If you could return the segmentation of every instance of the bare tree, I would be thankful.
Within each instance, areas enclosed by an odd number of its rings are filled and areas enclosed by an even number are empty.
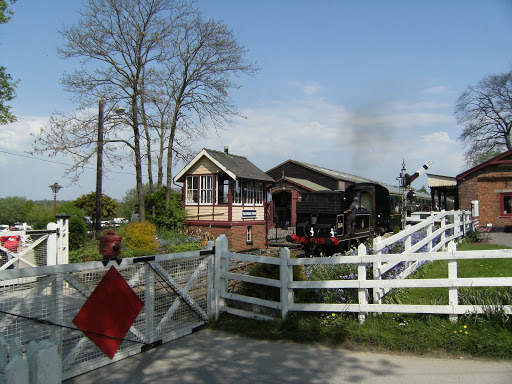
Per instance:
[[[42,129],[34,145],[34,152],[54,154],[63,153],[72,157],[75,165],[68,170],[78,178],[85,165],[93,160],[97,144],[96,136],[97,124],[95,108],[100,97],[104,97],[110,109],[116,104],[129,105],[123,120],[110,120],[108,112],[105,121],[105,152],[107,161],[118,162],[130,156],[135,167],[139,214],[141,221],[146,217],[142,170],[142,163],[146,161],[150,191],[154,190],[153,177],[154,157],[158,168],[157,187],[163,185],[163,170],[166,169],[166,187],[169,195],[172,185],[172,172],[173,158],[189,159],[189,144],[199,137],[204,137],[211,127],[216,133],[230,117],[239,114],[227,91],[240,87],[234,81],[235,75],[254,74],[258,69],[245,59],[246,51],[224,24],[210,20],[206,22],[194,6],[194,0],[89,0],[78,24],[60,30],[67,43],[59,50],[64,59],[80,59],[80,65],[73,72],[64,74],[62,80],[64,88],[72,94],[72,100],[80,104],[79,112],[71,116],[55,114],[48,126]]]
[[[254,64],[246,60],[246,49],[238,43],[233,34],[224,24],[211,20],[205,21],[199,15],[185,27],[178,43],[178,54],[169,62],[169,66],[175,74],[172,79],[172,94],[173,110],[171,116],[168,150],[167,167],[167,189],[166,202],[168,208],[172,183],[172,159],[175,139],[180,127],[197,137],[202,137],[207,129],[211,126],[217,133],[231,117],[238,115],[237,108],[229,97],[229,90],[239,88],[233,77],[243,74],[253,75],[259,70]]]
[[[488,76],[482,79],[476,87],[470,86],[459,96],[455,108],[455,114],[458,124],[464,126],[459,138],[466,145],[466,160],[470,166],[487,159],[487,154],[496,154],[512,148],[511,136],[512,122],[512,72]]]
[[[74,100],[80,103],[85,108],[94,105],[101,96],[111,101],[123,101],[130,104],[127,117],[132,133],[129,146],[133,153],[136,177],[136,188],[138,196],[140,220],[145,220],[145,210],[142,171],[141,133],[139,126],[142,88],[141,84],[142,76],[153,66],[157,67],[173,55],[173,45],[177,31],[194,10],[190,1],[186,0],[89,0],[84,11],[80,12],[81,18],[78,24],[60,30],[67,42],[60,52],[64,59],[76,58],[80,59],[81,67],[76,69],[71,73],[65,73],[62,80],[65,89],[74,95]],[[40,145],[38,150],[45,150]]]

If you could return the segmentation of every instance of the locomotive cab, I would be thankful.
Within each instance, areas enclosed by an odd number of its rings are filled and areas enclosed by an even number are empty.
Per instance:
[[[342,248],[347,248],[351,239],[346,228],[346,216],[344,212],[349,206],[352,199],[353,195],[340,191],[320,191],[316,192],[306,193],[301,196],[301,200],[297,204],[297,219],[296,234],[289,236],[286,240],[301,243],[303,249],[307,255],[312,255],[316,256],[325,255],[330,255],[338,251]],[[371,233],[370,211],[361,208],[356,211],[355,239],[366,237]]]

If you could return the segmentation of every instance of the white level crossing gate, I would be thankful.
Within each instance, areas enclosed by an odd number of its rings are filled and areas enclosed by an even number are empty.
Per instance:
[[[30,341],[49,340],[59,345],[62,356],[63,380],[72,377],[189,334],[206,323],[211,316],[213,281],[213,243],[209,243],[207,250],[127,259],[122,259],[120,265],[111,260],[106,266],[101,262],[93,262],[0,271],[0,332],[8,343],[17,337],[25,348]],[[115,267],[123,278],[145,304],[121,344],[113,359],[109,358],[74,325],[72,321],[111,266]]]

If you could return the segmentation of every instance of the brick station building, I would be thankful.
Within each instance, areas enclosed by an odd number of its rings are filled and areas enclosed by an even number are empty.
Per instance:
[[[207,231],[216,237],[224,233],[228,238],[230,250],[238,251],[256,248],[265,248],[266,244],[268,217],[267,190],[274,180],[244,157],[230,154],[226,146],[224,152],[204,149],[181,171],[175,177],[173,181],[183,183],[183,201],[187,216],[183,226],[189,229],[199,229]]]
[[[459,202],[460,209],[472,211],[473,217],[478,219],[481,226],[491,226],[495,229],[502,230],[512,230],[512,150],[509,150],[456,176],[458,186]]]

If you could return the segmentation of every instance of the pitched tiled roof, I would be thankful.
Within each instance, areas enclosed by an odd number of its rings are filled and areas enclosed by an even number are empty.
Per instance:
[[[369,179],[354,175],[338,171],[333,170],[326,168],[290,159],[286,161],[266,172],[268,173],[277,168],[278,168],[287,163],[293,163],[302,167],[310,169],[314,171],[330,177],[336,180],[340,180],[347,181],[354,183],[369,182],[376,182]]]
[[[274,180],[245,157],[231,154],[229,153],[207,149],[203,149],[183,170],[179,172],[175,178],[175,181],[180,182],[183,177],[190,168],[201,158],[205,156],[214,163],[232,178],[235,179],[247,179],[271,182],[274,182]]]

